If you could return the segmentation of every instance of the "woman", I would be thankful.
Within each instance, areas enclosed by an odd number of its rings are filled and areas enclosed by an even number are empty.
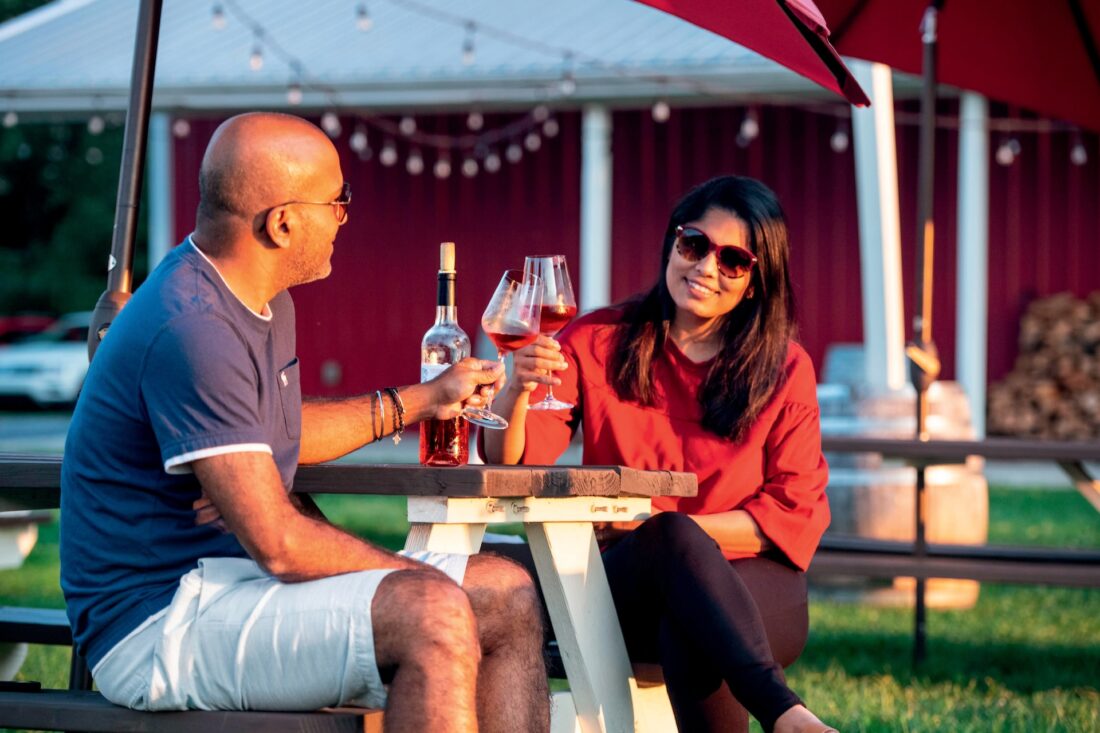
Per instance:
[[[814,373],[808,355],[793,339],[795,328],[788,264],[788,233],[776,195],[756,180],[730,176],[709,181],[689,191],[673,209],[663,243],[661,277],[646,294],[582,317],[562,333],[560,343],[546,337],[515,354],[515,370],[493,407],[512,423],[507,431],[485,431],[485,455],[491,463],[553,464],[579,427],[584,427],[584,463],[694,472],[699,478],[697,498],[655,497],[655,516],[638,526],[618,523],[598,531],[611,589],[631,657],[636,662],[660,662],[681,732],[747,730],[747,708],[768,731],[829,731],[785,684],[781,667],[794,662],[804,645],[808,629],[805,572],[829,519]],[[553,383],[556,397],[576,405],[570,411],[527,412],[537,385]]]

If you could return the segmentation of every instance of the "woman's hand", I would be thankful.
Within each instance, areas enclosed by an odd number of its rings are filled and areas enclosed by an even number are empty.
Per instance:
[[[568,368],[567,363],[561,353],[561,345],[551,337],[546,335],[539,335],[535,342],[515,352],[513,356],[514,364],[513,374],[508,384],[512,391],[530,393],[540,384],[561,385],[561,380],[553,376],[553,372]]]

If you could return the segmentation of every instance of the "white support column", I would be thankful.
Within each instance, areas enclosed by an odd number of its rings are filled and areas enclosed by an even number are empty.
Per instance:
[[[611,266],[612,153],[611,148],[612,124],[610,111],[603,105],[588,105],[583,109],[582,130],[581,214],[580,239],[580,281],[579,306],[582,311],[588,311],[610,304]]]
[[[168,252],[173,245],[173,187],[174,165],[172,151],[171,119],[167,113],[158,112],[151,115],[148,136],[148,264],[150,272]]]
[[[884,65],[852,60],[849,65],[861,86],[870,91],[871,108],[853,109],[853,129],[859,223],[864,346],[866,376],[870,386],[894,390],[903,388],[906,383],[904,313],[902,301],[902,281],[899,209],[892,81],[890,68]]]
[[[986,379],[987,372],[988,308],[989,171],[988,105],[984,96],[965,92],[961,97],[960,118],[958,185],[958,243],[956,375],[968,397],[973,425],[978,439],[985,437]]]

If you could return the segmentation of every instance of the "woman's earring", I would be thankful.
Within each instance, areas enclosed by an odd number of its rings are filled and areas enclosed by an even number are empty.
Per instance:
[[[744,297],[751,300],[754,296],[755,292],[755,287],[752,285],[750,285]]]

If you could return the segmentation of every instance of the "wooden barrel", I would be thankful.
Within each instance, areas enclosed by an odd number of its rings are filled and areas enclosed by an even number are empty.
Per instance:
[[[830,468],[828,494],[833,518],[828,533],[887,540],[911,541],[915,534],[915,470],[900,461],[874,456],[826,453]],[[911,386],[892,392],[875,391],[851,380],[863,376],[849,348],[840,364],[827,358],[823,375],[828,380],[818,388],[823,434],[910,438],[915,435],[915,392]],[[959,544],[985,544],[988,534],[988,491],[980,459],[972,459],[968,464],[931,466],[926,471],[926,534],[928,541]],[[936,382],[929,390],[930,411],[927,426],[934,439],[972,439],[974,434],[965,393],[956,382]],[[884,605],[912,604],[913,579],[900,577],[890,584],[853,578],[819,583],[834,590],[836,595]],[[929,607],[969,608],[976,602],[980,586],[975,580],[931,579],[926,588]]]

